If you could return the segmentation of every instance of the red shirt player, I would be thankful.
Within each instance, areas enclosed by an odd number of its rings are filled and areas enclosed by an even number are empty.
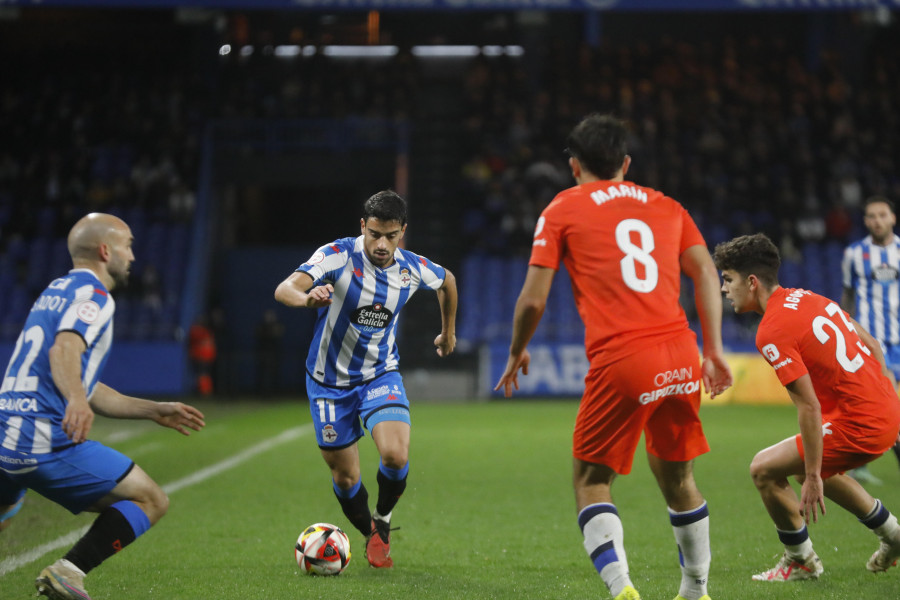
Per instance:
[[[875,532],[881,545],[866,565],[871,572],[886,571],[900,556],[900,528],[895,517],[845,472],[872,461],[892,447],[900,430],[900,403],[895,392],[893,375],[887,368],[878,342],[833,301],[806,290],[780,288],[777,277],[780,260],[777,248],[765,235],[743,236],[717,246],[714,257],[717,267],[722,270],[722,288],[737,313],[753,311],[764,315],[757,330],[756,347],[773,368],[797,408],[800,433],[758,453],[751,464],[751,474],[786,550],[776,567],[753,576],[753,580],[777,582],[817,578],[823,571],[822,562],[813,550],[806,526],[810,519],[817,521],[817,508],[825,515],[824,497],[828,496]],[[799,502],[788,483],[790,475],[803,481]]]
[[[640,599],[630,579],[623,544],[623,529],[609,491],[615,475],[629,473],[642,432],[645,436],[649,461],[669,508],[670,518],[681,553],[682,579],[678,599],[705,600],[709,565],[708,510],[692,476],[692,459],[709,450],[698,415],[701,381],[714,396],[731,385],[731,374],[723,357],[721,337],[721,301],[716,270],[701,234],[684,207],[657,191],[624,180],[631,161],[625,150],[626,130],[621,122],[609,116],[591,115],[578,124],[568,137],[570,164],[577,186],[561,192],[546,208],[537,223],[528,273],[515,309],[512,340],[506,369],[497,385],[508,397],[518,386],[518,370],[527,375],[530,357],[526,347],[541,318],[556,270],[563,261],[571,278],[575,302],[586,329],[585,344],[590,366],[574,432],[574,484],[579,523],[588,555],[616,600]],[[701,367],[696,339],[679,303],[681,273],[693,279],[703,333],[704,359]]]

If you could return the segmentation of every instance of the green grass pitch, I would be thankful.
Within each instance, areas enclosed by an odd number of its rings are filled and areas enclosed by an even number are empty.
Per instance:
[[[267,403],[226,401],[200,403],[207,416],[207,429],[188,438],[147,423],[96,419],[93,437],[124,451],[170,491],[170,513],[143,537],[90,574],[85,585],[94,600],[325,599],[576,599],[609,597],[581,546],[570,482],[570,438],[577,402],[568,400],[479,403],[414,404],[409,487],[394,513],[393,555],[396,567],[388,572],[368,568],[361,535],[346,523],[331,490],[330,478],[316,446],[304,400]],[[826,571],[819,581],[784,584],[752,583],[749,575],[773,566],[782,548],[748,475],[748,464],[756,451],[797,432],[793,407],[709,406],[702,413],[713,451],[696,461],[696,478],[710,505],[713,558],[709,592],[713,599],[900,599],[900,568],[876,576],[865,571],[865,562],[877,546],[875,536],[830,502],[827,516],[809,529]],[[679,574],[675,544],[665,508],[640,449],[632,474],[618,479],[612,490],[623,521],[632,578],[645,600],[673,600],[678,590]],[[0,600],[33,597],[36,573],[69,549],[70,542],[35,557],[37,549],[90,524],[94,515],[74,516],[31,492],[22,511],[0,538]],[[319,520],[339,524],[350,536],[353,556],[345,573],[332,579],[302,575],[294,562],[293,544],[304,527]],[[900,514],[900,470],[893,455],[886,455],[870,466],[885,484],[868,488],[890,508]],[[374,499],[377,457],[368,436],[360,444],[365,480]]]

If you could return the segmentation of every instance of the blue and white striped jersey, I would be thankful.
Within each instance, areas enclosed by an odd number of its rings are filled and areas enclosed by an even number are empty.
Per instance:
[[[61,427],[67,404],[52,380],[49,353],[58,332],[71,331],[83,336],[87,347],[82,357],[81,371],[83,384],[89,400],[104,367],[112,341],[115,303],[105,287],[92,271],[85,269],[73,269],[65,276],[52,281],[33,304],[4,375],[0,392],[0,445],[5,450],[30,454],[42,454],[72,444]]]
[[[854,291],[856,299],[856,320],[880,342],[888,344],[900,344],[900,261],[900,237],[894,235],[892,242],[885,247],[874,244],[871,235],[846,247],[842,262],[843,286]]]
[[[334,288],[332,304],[319,310],[316,326],[307,361],[307,370],[315,380],[326,386],[349,387],[368,381],[386,372],[397,370],[399,357],[396,341],[398,313],[416,290],[423,286],[437,291],[443,284],[446,272],[442,267],[412,252],[397,248],[393,264],[384,269],[374,266],[365,254],[362,235],[356,238],[344,238],[319,248],[310,259],[295,270],[312,276],[315,286],[331,283]]]

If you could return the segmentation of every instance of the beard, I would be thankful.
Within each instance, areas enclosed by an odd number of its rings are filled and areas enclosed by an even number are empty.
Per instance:
[[[128,287],[129,281],[129,275],[130,275],[128,267],[125,267],[121,269],[109,270],[109,274],[113,280],[115,289],[123,289]]]

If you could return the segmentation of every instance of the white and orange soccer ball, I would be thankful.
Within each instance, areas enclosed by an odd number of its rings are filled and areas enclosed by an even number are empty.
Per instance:
[[[313,575],[339,575],[349,563],[351,556],[349,538],[338,526],[326,523],[316,523],[306,528],[298,538],[295,548],[295,556],[298,566],[307,573]]]

